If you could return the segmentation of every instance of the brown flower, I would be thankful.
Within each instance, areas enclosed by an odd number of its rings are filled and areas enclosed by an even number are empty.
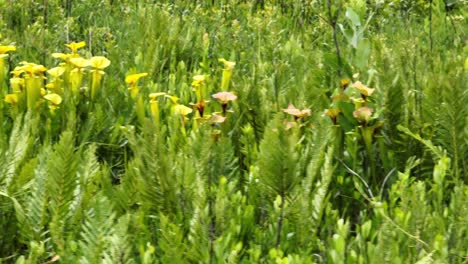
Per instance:
[[[219,92],[217,93],[212,95],[212,97],[216,99],[222,104],[226,104],[230,101],[233,101],[237,99],[237,96],[230,92]]]
[[[283,112],[287,113],[288,114],[293,115],[296,120],[300,118],[307,117],[305,116],[310,116],[311,112],[311,110],[310,109],[306,109],[300,110],[296,108],[293,104],[289,104],[288,108],[284,109],[283,108]]]
[[[365,122],[369,121],[372,115],[373,109],[366,106],[364,106],[357,109],[353,112],[353,116],[360,122]]]

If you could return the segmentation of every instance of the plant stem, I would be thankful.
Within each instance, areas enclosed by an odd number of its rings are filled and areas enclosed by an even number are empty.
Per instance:
[[[432,53],[433,48],[433,44],[432,27],[432,6],[433,0],[430,0],[429,3],[429,29],[430,45],[430,50]]]
[[[280,215],[278,218],[277,227],[277,231],[276,246],[274,247],[279,248],[281,241],[281,236],[283,223],[284,213],[284,194],[282,194],[281,197],[280,211]]]
[[[337,74],[338,72],[338,77],[342,77],[341,72],[342,65],[341,54],[339,45],[337,37],[337,27],[336,29],[337,21],[337,15],[333,16],[332,13],[332,8],[331,10],[332,5],[331,0],[327,0],[328,14],[329,18],[328,19],[329,23],[333,30],[333,40],[334,42],[336,55],[338,63],[338,67]]]

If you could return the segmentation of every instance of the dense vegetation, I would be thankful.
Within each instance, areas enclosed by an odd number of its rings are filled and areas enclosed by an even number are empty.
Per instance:
[[[416,263],[468,263],[468,166],[467,12],[465,0],[396,1],[360,0],[347,1],[317,0],[121,1],[75,0],[14,1],[0,0],[0,245],[0,263]]]

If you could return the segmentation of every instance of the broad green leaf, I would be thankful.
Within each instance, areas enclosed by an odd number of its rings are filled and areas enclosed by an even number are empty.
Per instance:
[[[361,22],[358,14],[351,8],[347,8],[346,13],[345,12],[346,17],[350,20],[355,27],[361,26]]]
[[[355,63],[357,67],[363,70],[367,67],[369,57],[370,53],[371,45],[370,41],[367,39],[361,39],[358,44],[355,56]]]

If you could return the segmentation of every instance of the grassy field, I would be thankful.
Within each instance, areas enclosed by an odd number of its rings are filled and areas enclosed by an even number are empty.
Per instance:
[[[394,1],[270,0],[157,1],[91,0],[0,1],[0,263],[338,263],[468,263],[468,73],[467,2],[463,0]]]

